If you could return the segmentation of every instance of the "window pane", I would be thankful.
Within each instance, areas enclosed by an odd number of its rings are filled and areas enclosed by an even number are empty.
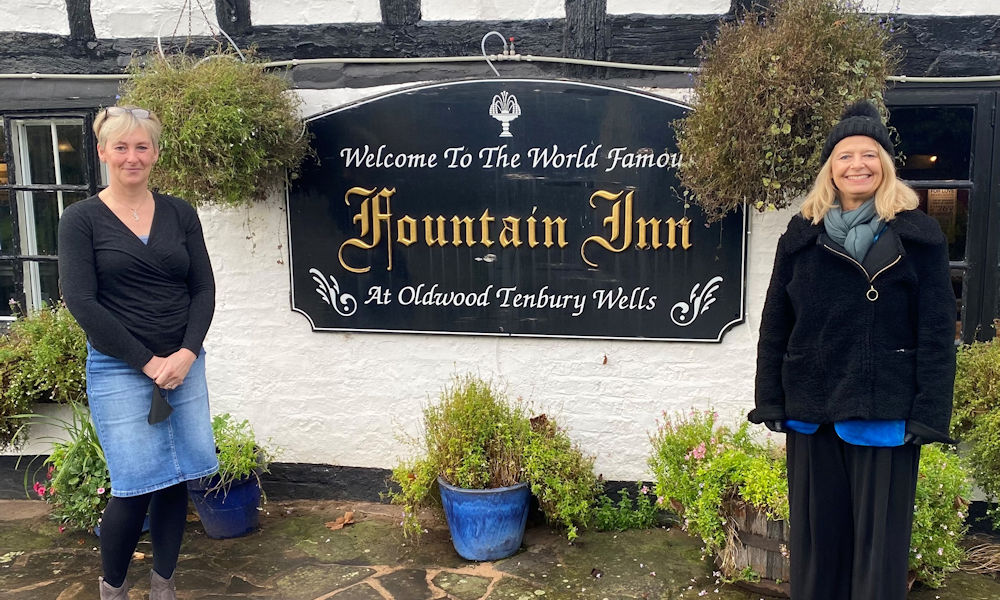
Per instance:
[[[38,262],[41,291],[41,297],[37,299],[40,303],[38,306],[51,304],[59,301],[61,297],[59,293],[57,263],[53,261]]]
[[[972,155],[974,108],[970,106],[898,106],[891,108],[890,125],[897,129],[900,137],[900,144],[897,150],[906,157],[898,173],[901,178],[912,180],[970,180],[970,159]]]
[[[14,274],[14,264],[11,262],[0,261],[0,316],[11,316],[12,312],[9,305],[9,300],[16,297],[15,291]]]
[[[13,231],[13,221],[11,213],[10,198],[10,193],[7,191],[0,191],[0,255],[8,255],[17,254],[14,244]]]
[[[58,125],[57,130],[61,180],[62,184],[70,184],[77,185],[86,183],[83,129],[81,125]]]
[[[968,210],[970,193],[969,189],[916,189],[920,201],[919,208],[937,220],[949,240],[949,258],[953,261],[963,261],[966,257],[966,240],[968,225]]]
[[[87,198],[88,194],[84,192],[63,192],[63,211],[69,206],[74,203]]]
[[[33,196],[36,244],[35,253],[43,255],[55,255],[58,223],[58,207],[56,193],[52,192],[33,192]]]
[[[956,325],[955,332],[956,340],[962,340],[962,325],[961,318],[964,301],[964,270],[954,269],[951,273],[951,279],[956,301]]]
[[[51,127],[47,124],[42,125],[25,125],[25,132],[27,143],[30,181],[24,183],[41,184],[50,184],[55,183],[54,161],[52,151]]]
[[[7,148],[6,131],[5,131],[2,118],[0,121],[0,185],[9,184],[8,171],[8,167],[5,161]]]

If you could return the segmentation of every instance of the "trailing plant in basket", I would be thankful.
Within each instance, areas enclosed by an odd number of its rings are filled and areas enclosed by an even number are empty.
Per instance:
[[[33,491],[42,499],[51,505],[51,517],[60,523],[60,531],[66,527],[91,531],[99,523],[101,515],[111,495],[111,485],[105,457],[87,408],[76,402],[70,402],[71,415],[64,419],[26,415],[32,418],[43,418],[62,428],[66,439],[54,442],[50,455],[42,465],[47,467],[44,480],[33,482]]]
[[[147,108],[157,113],[164,125],[158,162],[151,175],[151,186],[194,203],[215,203],[228,206],[243,205],[265,198],[284,181],[286,169],[293,177],[308,149],[308,140],[297,112],[299,102],[294,94],[289,93],[286,80],[266,70],[261,62],[251,57],[244,61],[234,54],[223,52],[200,59],[182,54],[163,56],[152,54],[133,59],[128,71],[131,76],[122,86],[120,103]]]
[[[0,447],[17,446],[24,441],[27,432],[26,421],[12,418],[16,415],[30,413],[33,403],[48,401],[62,402],[85,401],[86,386],[85,375],[86,351],[86,336],[67,309],[59,303],[31,314],[23,315],[10,324],[8,333],[0,336]]]
[[[861,3],[850,0],[775,0],[769,9],[756,8],[739,21],[721,24],[715,38],[704,43],[697,51],[703,62],[695,83],[695,109],[676,124],[678,146],[683,158],[679,173],[682,184],[692,192],[709,220],[717,220],[744,202],[759,210],[782,208],[809,189],[819,169],[819,156],[825,137],[846,106],[857,99],[872,99],[882,108],[885,82],[899,63],[899,47],[891,44],[892,19],[882,19],[865,13]]]
[[[419,457],[403,461],[393,469],[392,479],[400,488],[388,495],[393,503],[404,506],[404,535],[415,535],[422,531],[417,514],[418,508],[432,502],[438,476],[454,486],[470,489],[506,487],[527,481],[547,519],[566,528],[568,537],[574,539],[580,526],[587,525],[593,500],[600,487],[593,471],[593,458],[584,455],[571,441],[567,433],[543,414],[532,419],[521,401],[511,401],[490,383],[474,376],[468,375],[455,378],[423,412],[423,433],[411,441],[423,451]]]
[[[760,443],[753,439],[745,422],[735,429],[718,424],[718,414],[711,411],[692,411],[686,415],[665,416],[652,438],[652,450],[649,465],[654,474],[658,504],[678,512],[686,531],[702,539],[705,554],[722,554],[727,542],[727,505],[731,501],[742,502],[759,510],[774,520],[788,520],[787,472],[783,449],[767,441]],[[970,486],[959,457],[934,445],[922,447],[909,561],[911,574],[918,581],[932,587],[940,587],[946,573],[956,569],[964,555],[960,543],[967,529],[964,523]],[[730,580],[759,580],[760,574],[738,566],[723,575]]]

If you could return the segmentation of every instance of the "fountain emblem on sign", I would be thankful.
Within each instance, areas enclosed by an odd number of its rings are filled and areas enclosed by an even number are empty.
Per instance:
[[[492,117],[500,122],[502,126],[502,130],[499,137],[513,137],[509,130],[510,122],[517,118],[522,112],[515,96],[504,91],[497,95],[494,95],[489,112]]]

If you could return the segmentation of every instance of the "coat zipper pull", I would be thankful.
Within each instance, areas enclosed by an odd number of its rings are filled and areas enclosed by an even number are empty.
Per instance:
[[[870,289],[866,293],[866,297],[869,301],[874,302],[878,299],[879,295],[878,291],[874,287],[870,282]]]

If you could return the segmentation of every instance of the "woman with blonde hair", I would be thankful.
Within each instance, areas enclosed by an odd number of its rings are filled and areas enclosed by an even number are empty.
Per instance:
[[[173,573],[178,559],[188,506],[186,481],[213,474],[218,468],[211,425],[202,344],[214,314],[214,277],[195,208],[177,198],[149,191],[149,174],[157,159],[161,123],[154,113],[138,107],[114,106],[100,112],[94,123],[99,159],[108,166],[109,186],[92,197],[69,206],[59,220],[59,280],[65,303],[87,335],[87,392],[92,418],[107,461],[112,495],[102,517],[100,538],[103,574],[99,582],[101,600],[127,600],[128,594],[127,571],[148,510],[153,553],[149,600],[176,600]]]
[[[950,279],[947,242],[937,222],[918,209],[917,194],[896,176],[890,135],[875,106],[864,101],[850,106],[829,134],[821,154],[823,165],[798,215],[794,216],[780,239],[760,324],[754,408],[748,419],[785,434],[789,482],[791,587],[793,600],[902,600],[906,598],[910,534],[921,443],[954,442],[948,436],[955,366],[954,330],[956,305]]]

